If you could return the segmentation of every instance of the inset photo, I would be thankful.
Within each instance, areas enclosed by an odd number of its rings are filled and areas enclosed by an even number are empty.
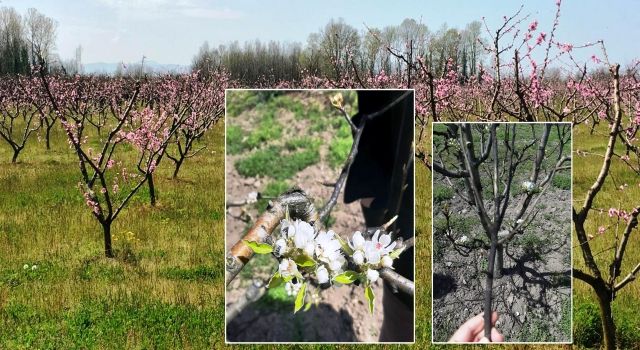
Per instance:
[[[433,341],[466,343],[479,342],[542,343],[572,343],[571,187],[572,163],[571,156],[572,136],[570,123],[433,123],[433,172],[433,280]]]
[[[225,242],[226,252],[225,333],[227,343],[343,343],[378,342],[411,343],[415,340],[414,321],[414,90],[252,90],[232,89],[226,91],[226,215]]]

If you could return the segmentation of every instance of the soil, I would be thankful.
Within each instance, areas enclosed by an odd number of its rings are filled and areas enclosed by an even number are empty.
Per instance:
[[[507,246],[504,258],[503,278],[494,279],[493,307],[500,317],[497,326],[507,342],[571,342],[571,211],[571,196],[569,190],[563,190],[550,186],[537,206],[540,211],[528,229],[521,235],[516,236]],[[482,312],[485,286],[487,251],[480,248],[469,251],[461,249],[441,232],[434,231],[433,292],[433,323],[434,341],[447,341],[456,329],[468,319]],[[453,217],[477,221],[477,214],[457,195],[448,201]],[[456,239],[464,235],[470,238],[486,236],[479,221],[466,232],[453,232]],[[505,218],[516,216],[515,209],[520,205],[511,205]],[[440,209],[443,205],[437,205],[434,221],[444,217]],[[512,199],[514,203],[519,203],[525,195],[521,194]],[[437,174],[433,186],[443,181]],[[488,201],[484,204],[491,210],[491,205]]]
[[[380,280],[374,284],[375,301],[375,312],[371,314],[364,298],[363,287],[350,285],[330,288],[321,291],[321,302],[305,312],[293,313],[293,300],[288,304],[278,307],[261,308],[250,305],[227,324],[227,340],[234,342],[288,342],[292,341],[325,342],[372,342],[378,340],[382,319],[382,298],[383,288]],[[316,206],[320,209],[323,202],[330,197],[333,188],[322,183],[336,183],[340,170],[331,167],[325,157],[332,135],[330,131],[325,131],[319,134],[324,141],[320,148],[321,161],[300,171],[287,182],[302,189],[312,198],[317,199]],[[261,192],[272,179],[266,178],[247,178],[239,175],[233,164],[243,155],[226,155],[226,200],[234,202],[243,201],[250,192]],[[342,194],[330,215],[336,220],[330,228],[344,238],[350,237],[352,233],[365,227],[359,203],[344,204]],[[232,247],[244,234],[249,226],[258,216],[258,211],[253,204],[240,207],[232,207],[227,210],[226,219],[226,249]],[[287,128],[282,132],[284,138],[304,135],[307,129],[306,120],[296,120],[287,110],[282,110],[277,113],[278,121]],[[225,303],[229,305],[235,302],[246,293],[246,288],[252,281],[240,274],[227,289]],[[249,132],[254,124],[251,119],[256,116],[250,112],[227,120],[227,126],[236,125]],[[316,94],[302,94],[301,99],[324,99],[328,101],[328,96]],[[253,277],[268,279],[270,271],[255,272]]]

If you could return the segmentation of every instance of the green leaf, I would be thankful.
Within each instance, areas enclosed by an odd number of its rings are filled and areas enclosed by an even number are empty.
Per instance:
[[[396,259],[397,259],[404,250],[404,248],[400,248],[393,251],[389,254],[389,257],[395,260]]]
[[[306,289],[306,283],[303,283],[296,297],[294,308],[294,313],[298,312],[302,307],[304,304],[305,295]]]
[[[333,278],[334,281],[343,284],[350,284],[359,279],[360,275],[357,273],[353,271],[346,271],[338,275]]]
[[[268,284],[267,288],[273,288],[277,287],[285,282],[285,280],[284,280],[279,272],[276,272],[271,278]]]
[[[311,302],[307,302],[303,311],[305,312],[309,310],[312,305],[312,303]]]
[[[372,289],[369,283],[368,285],[368,282],[365,288],[365,296],[368,301],[370,311],[373,315],[374,307],[374,303],[375,297]]]
[[[271,245],[264,243],[260,243],[252,241],[243,240],[244,243],[251,248],[254,253],[259,254],[268,254],[272,252],[273,252],[273,248]]]
[[[304,267],[311,267],[316,265],[316,262],[311,258],[304,254],[301,254],[294,258],[295,263],[299,266]]]
[[[349,246],[347,242],[342,239],[338,234],[335,234],[336,239],[338,240],[340,244],[342,249],[346,254],[350,256],[354,253],[353,249]]]

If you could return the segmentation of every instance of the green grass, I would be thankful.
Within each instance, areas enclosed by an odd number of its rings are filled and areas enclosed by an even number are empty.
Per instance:
[[[440,186],[435,186],[433,190],[433,199],[434,203],[438,204],[444,201],[452,199],[454,195],[454,190],[451,188],[446,186],[438,185]]]
[[[31,139],[15,165],[10,164],[10,151],[0,143],[0,349],[55,348],[214,348],[223,342],[223,274],[224,184],[223,161],[224,123],[219,123],[205,137],[206,150],[185,162],[179,180],[171,180],[171,162],[161,162],[155,177],[159,198],[157,207],[149,207],[146,188],[139,192],[112,225],[113,237],[123,237],[126,232],[133,232],[139,241],[114,240],[115,259],[104,258],[101,228],[89,212],[77,187],[80,174],[77,162],[59,127],[54,128],[51,151],[46,151],[43,144]],[[123,158],[130,159],[133,155],[133,149],[123,147]],[[24,264],[39,266],[34,270],[22,268]]]
[[[284,153],[280,147],[274,146],[270,146],[265,149],[259,150],[242,159],[239,160],[234,164],[239,174],[245,177],[267,176],[277,180],[284,180],[290,178],[298,172],[311,165],[317,163],[320,159],[317,146],[297,152],[291,153]]]
[[[570,190],[571,188],[571,178],[570,174],[566,174],[558,173],[553,177],[552,181],[552,185],[556,187],[557,188],[564,190]]]

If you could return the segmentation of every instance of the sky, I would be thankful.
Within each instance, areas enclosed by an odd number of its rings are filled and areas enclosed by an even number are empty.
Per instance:
[[[242,42],[258,39],[262,41],[274,40],[305,43],[309,33],[317,32],[332,18],[344,18],[345,22],[364,32],[367,27],[381,27],[400,24],[404,18],[414,18],[435,31],[445,25],[462,28],[471,21],[485,19],[491,29],[501,23],[504,15],[511,16],[525,1],[489,0],[410,1],[406,0],[383,1],[379,0],[360,1],[330,0],[314,1],[282,0],[260,1],[152,0],[0,0],[0,6],[14,7],[20,14],[33,7],[58,22],[57,51],[62,58],[72,58],[77,45],[82,45],[82,63],[110,62],[137,62],[144,56],[159,63],[188,65],[200,46],[207,40],[211,46],[237,41]],[[640,0],[563,0],[558,39],[563,42],[582,43],[604,40],[611,61],[627,63],[640,56],[640,46],[636,43],[640,35]],[[541,31],[550,31],[555,11],[555,0],[538,0],[525,2],[523,12],[539,20]]]

